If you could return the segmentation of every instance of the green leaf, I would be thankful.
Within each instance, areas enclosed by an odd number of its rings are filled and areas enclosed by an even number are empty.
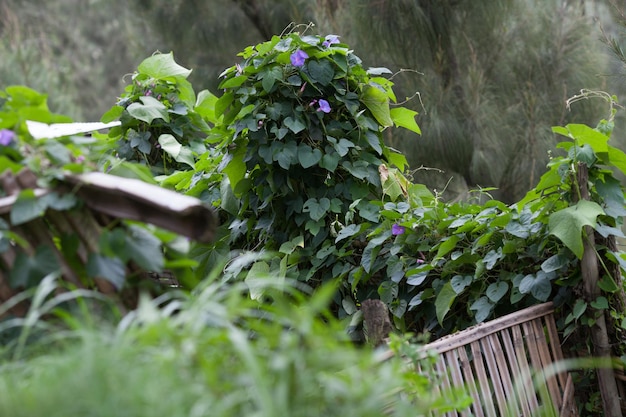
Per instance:
[[[576,319],[580,318],[587,308],[587,303],[582,300],[578,299],[576,302],[572,311],[572,313],[575,319]]]
[[[290,117],[285,118],[284,122],[283,122],[286,127],[294,133],[296,134],[300,132],[306,128],[306,125],[298,118],[294,118],[290,116]]]
[[[157,184],[151,172],[149,167],[135,163],[123,161],[111,167],[109,174],[127,178],[131,178],[138,179],[151,184]]]
[[[551,214],[549,218],[549,229],[550,233],[556,236],[580,259],[582,258],[583,250],[582,230],[584,226],[588,226],[595,227],[597,216],[604,214],[603,210],[597,203],[585,200],[581,200],[577,204]]]
[[[402,107],[390,109],[390,116],[394,123],[398,127],[402,127],[416,133],[421,135],[421,130],[415,121],[415,117],[418,113],[415,111]]]
[[[218,97],[214,95],[207,90],[201,90],[198,94],[194,109],[198,114],[212,123],[215,124],[219,121],[216,112],[216,108]]]
[[[465,288],[471,284],[473,280],[473,276],[469,275],[461,276],[463,275],[455,275],[450,282],[452,288],[457,295],[462,293],[465,289]]]
[[[19,252],[9,273],[9,279],[10,283],[13,288],[20,287],[29,287],[37,285],[44,276],[59,270],[59,265],[53,249],[47,245],[41,245],[36,248],[34,256],[30,257],[25,252]]]
[[[44,214],[47,207],[46,201],[40,198],[36,197],[34,190],[30,189],[26,189],[19,192],[16,200],[11,209],[10,218],[11,225],[19,225],[25,223],[41,216]]]
[[[626,153],[619,149],[611,146],[609,146],[608,151],[608,155],[609,161],[611,165],[617,168],[624,174],[626,174]]]
[[[398,284],[392,281],[383,281],[378,288],[378,293],[381,301],[382,301],[386,304],[390,304],[393,300],[397,298],[398,294]]]
[[[370,111],[379,124],[384,127],[389,127],[393,125],[393,121],[391,118],[389,104],[389,99],[386,93],[382,91],[378,88],[370,85],[365,85],[363,88],[363,92],[361,97],[361,101]]]
[[[326,214],[330,208],[330,200],[326,197],[319,199],[311,198],[306,201],[303,206],[303,212],[309,213],[310,217],[315,221],[321,220]]]
[[[187,78],[192,71],[177,64],[174,59],[172,51],[168,54],[161,54],[163,53],[156,54],[144,60],[138,67],[138,71],[151,77],[157,79],[163,79],[175,77],[180,77]]]
[[[283,76],[282,70],[279,66],[275,66],[268,71],[263,74],[262,79],[262,87],[265,92],[269,93],[275,84],[277,80],[282,80]]]
[[[245,147],[241,146],[236,149],[234,153],[229,153],[230,160],[223,169],[222,171],[227,175],[230,182],[230,185],[233,190],[237,189],[238,183],[245,177],[247,170],[244,160],[247,151]]]
[[[190,149],[180,144],[173,135],[169,134],[163,134],[158,137],[158,142],[163,150],[174,158],[178,162],[184,163],[188,165],[193,168],[195,163],[193,155]]]
[[[160,118],[169,123],[169,115],[165,106],[165,105],[156,99],[150,96],[140,96],[141,103],[137,102],[130,104],[127,108],[128,113],[135,118],[150,124],[156,119]]]
[[[355,144],[349,140],[342,138],[338,141],[334,138],[330,136],[327,136],[327,140],[331,143],[339,155],[342,157],[346,156],[349,151],[349,149],[355,147]]]
[[[332,152],[334,153],[328,153],[324,154],[319,164],[319,166],[331,172],[334,172],[338,165],[340,158],[339,154]]]
[[[117,106],[114,106],[106,112],[104,113],[100,120],[103,123],[108,123],[119,119],[124,111],[124,107],[116,105]]]
[[[275,144],[280,150],[274,155],[273,159],[276,160],[283,169],[287,170],[290,166],[295,164],[298,158],[297,156],[298,150],[297,146],[295,141],[290,141],[284,144],[280,142],[275,142],[271,145],[273,149]]]
[[[598,310],[602,310],[607,309],[609,308],[609,304],[607,298],[603,296],[600,296],[595,300],[590,303],[590,305],[594,308]]]
[[[435,258],[437,259],[444,256],[455,248],[457,243],[461,240],[460,236],[456,235],[452,235],[443,241],[439,244],[437,254]]]
[[[164,259],[161,245],[161,241],[145,229],[137,226],[130,226],[125,238],[125,256],[134,261],[140,267],[147,271],[156,272],[161,272],[164,265]]]
[[[556,271],[560,269],[569,264],[569,259],[566,255],[558,254],[554,255],[546,260],[541,264],[541,268],[545,273]]]
[[[619,288],[614,280],[611,276],[607,274],[608,275],[603,275],[602,279],[598,281],[598,286],[604,291],[608,293],[615,293]]]
[[[122,288],[124,284],[126,275],[125,266],[120,259],[107,257],[96,253],[90,253],[86,267],[88,276],[92,278],[102,278],[112,283],[118,290]]]
[[[411,270],[407,271],[406,276],[407,274],[407,285],[417,286],[421,285],[425,281],[428,276],[431,269],[433,268],[429,265],[425,265],[424,267],[418,269],[418,268]]]
[[[308,145],[300,144],[298,147],[297,155],[300,165],[305,169],[315,165],[321,160],[322,156],[322,152],[316,148],[312,148]]]
[[[335,242],[336,243],[342,240],[355,235],[360,232],[361,228],[361,226],[356,224],[351,224],[341,229],[337,235]]]
[[[67,194],[60,195],[56,192],[51,192],[51,193],[44,195],[42,199],[46,206],[55,210],[59,211],[68,210],[75,206],[78,200],[75,195],[69,193]]]
[[[319,61],[313,60],[309,60],[306,66],[307,71],[312,81],[319,83],[322,86],[326,86],[330,84],[334,77],[334,71],[332,65],[329,61],[325,60]]]
[[[452,287],[450,283],[446,283],[441,289],[435,301],[436,313],[437,319],[439,324],[443,326],[443,321],[445,317],[449,311],[455,299],[457,294]]]
[[[289,241],[285,242],[280,246],[279,251],[280,253],[287,254],[287,255],[293,253],[298,247],[303,248],[304,246],[304,237],[301,235],[299,235]]]
[[[497,303],[508,291],[509,287],[506,282],[501,281],[494,283],[490,284],[486,291],[486,295],[492,302]]]
[[[228,177],[224,177],[220,184],[220,208],[224,210],[231,215],[236,216],[239,212],[239,199],[235,195],[232,187]],[[237,236],[233,236],[234,239]]]
[[[470,310],[476,311],[474,318],[477,323],[480,323],[487,319],[491,313],[494,305],[492,304],[486,296],[483,296],[478,299],[470,306]]]
[[[522,294],[526,294],[530,293],[533,297],[540,301],[547,301],[551,293],[552,289],[551,283],[547,276],[543,271],[539,271],[536,275],[529,274],[524,277],[520,283],[519,290]]]

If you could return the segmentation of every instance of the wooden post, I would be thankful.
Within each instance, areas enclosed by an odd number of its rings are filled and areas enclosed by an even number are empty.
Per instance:
[[[389,334],[393,328],[389,316],[389,312],[387,307],[381,300],[373,299],[369,299],[362,302],[362,308],[364,319],[366,338],[369,343],[374,346],[378,346],[384,343]]]
[[[601,294],[598,284],[599,278],[598,264],[595,247],[594,229],[589,226],[584,226],[583,254],[581,264],[581,270],[583,282],[583,290],[586,303],[594,302]],[[602,397],[604,416],[622,417],[619,395],[613,368],[597,368],[598,385]],[[611,351],[608,334],[604,311],[595,309],[589,303],[589,309],[593,313],[596,320],[591,329],[592,340],[594,347],[594,357],[611,359]],[[581,200],[590,200],[588,186],[588,169],[584,163],[578,163],[578,183]]]

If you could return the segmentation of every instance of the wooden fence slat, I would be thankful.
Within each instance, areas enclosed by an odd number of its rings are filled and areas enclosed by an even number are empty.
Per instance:
[[[476,378],[472,369],[466,346],[462,346],[457,349],[461,363],[461,367],[463,376],[473,400],[472,408],[476,417],[485,417],[482,409],[479,395],[476,384]]]
[[[511,371],[511,382],[514,388],[513,392],[516,404],[518,407],[516,410],[518,413],[521,407],[522,416],[527,417],[531,417],[532,415],[529,405],[527,401],[528,395],[526,392],[527,387],[525,384],[521,383],[519,378],[522,374],[516,355],[516,352],[512,338],[512,328],[508,328],[500,333],[507,359],[507,361]]]
[[[513,340],[515,353],[515,357],[520,369],[520,374],[518,375],[519,381],[518,383],[523,384],[526,397],[526,399],[531,409],[536,409],[539,405],[531,376],[531,370],[528,361],[528,355],[520,326],[516,326],[512,327]]]
[[[489,373],[488,377],[491,383],[495,398],[495,402],[499,409],[501,415],[506,415],[506,408],[507,399],[501,377],[502,371],[499,369],[494,352],[489,339],[497,336],[497,334],[492,334],[487,336],[479,342],[487,365],[487,369]]]
[[[491,393],[491,388],[485,367],[480,345],[478,341],[470,343],[471,350],[473,357],[473,363],[480,389],[479,393],[480,393],[482,399],[481,403],[485,409],[486,416],[491,417],[497,416],[494,406],[493,399]]]

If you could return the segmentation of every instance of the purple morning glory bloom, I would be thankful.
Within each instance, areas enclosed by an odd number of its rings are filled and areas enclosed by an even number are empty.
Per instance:
[[[329,113],[331,110],[331,108],[328,102],[329,101],[323,100],[325,99],[320,99],[318,102],[319,107],[317,111],[321,111],[325,113]]]
[[[325,37],[325,41],[322,44],[323,47],[328,47],[331,45],[340,43],[337,35],[328,35]]]
[[[292,65],[296,67],[302,67],[304,64],[306,59],[309,57],[307,53],[299,49],[297,50],[291,54],[290,59]]]
[[[397,236],[405,233],[405,227],[397,224],[393,224],[392,229],[392,235]]]
[[[6,146],[10,145],[13,141],[15,137],[15,133],[12,131],[7,129],[3,129],[1,130],[0,131],[0,145],[5,146]]]

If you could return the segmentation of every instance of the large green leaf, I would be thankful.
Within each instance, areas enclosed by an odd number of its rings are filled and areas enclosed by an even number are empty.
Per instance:
[[[580,259],[582,258],[583,250],[582,230],[584,226],[588,226],[595,227],[597,217],[605,212],[597,203],[585,200],[581,200],[575,205],[551,214],[549,218],[549,229],[550,233],[556,236]]]
[[[128,113],[133,117],[149,124],[155,119],[161,118],[167,122],[169,122],[169,115],[164,104],[152,97],[148,96],[140,96],[141,103],[137,102],[130,104],[127,108]]]
[[[184,163],[188,165],[193,168],[195,163],[192,151],[188,148],[179,143],[173,135],[169,134],[163,134],[159,136],[158,141],[164,151],[170,155],[178,162]]]
[[[404,128],[421,135],[421,130],[415,121],[415,117],[418,113],[415,111],[402,107],[390,109],[390,114],[391,118],[396,126]]]
[[[225,156],[230,158],[230,160],[226,165],[223,170],[223,171],[228,177],[231,186],[234,191],[238,184],[244,177],[247,171],[246,166],[244,159],[246,152],[247,151],[245,147],[238,147],[234,153],[230,153]]]
[[[218,123],[218,118],[216,116],[216,104],[219,98],[207,90],[203,90],[198,93],[194,109],[198,114],[210,122],[214,124]]]
[[[364,86],[361,98],[361,102],[368,108],[378,123],[384,127],[388,127],[393,125],[393,121],[390,112],[388,95],[377,87],[368,85]]]
[[[441,289],[435,301],[436,314],[439,324],[443,326],[443,321],[445,317],[449,311],[457,295],[451,284],[448,281]]]
[[[144,60],[138,67],[138,71],[151,77],[157,79],[163,79],[173,77],[180,77],[187,78],[191,72],[191,70],[184,68],[175,62],[172,51],[168,54],[161,54],[163,53],[156,54]]]
[[[548,275],[542,271],[539,271],[536,275],[530,274],[525,276],[519,284],[519,290],[522,294],[526,294],[530,293],[535,298],[540,301],[547,301],[552,291],[552,286]]]
[[[509,287],[507,283],[503,281],[501,281],[490,284],[486,291],[486,295],[492,302],[497,303],[507,292]]]
[[[608,151],[609,158],[610,164],[614,166],[620,170],[624,174],[626,174],[626,153],[615,147],[609,146]]]
[[[460,238],[458,235],[452,235],[445,240],[443,241],[439,244],[437,254],[435,258],[438,259],[444,256],[455,248],[457,243],[459,242]]]

